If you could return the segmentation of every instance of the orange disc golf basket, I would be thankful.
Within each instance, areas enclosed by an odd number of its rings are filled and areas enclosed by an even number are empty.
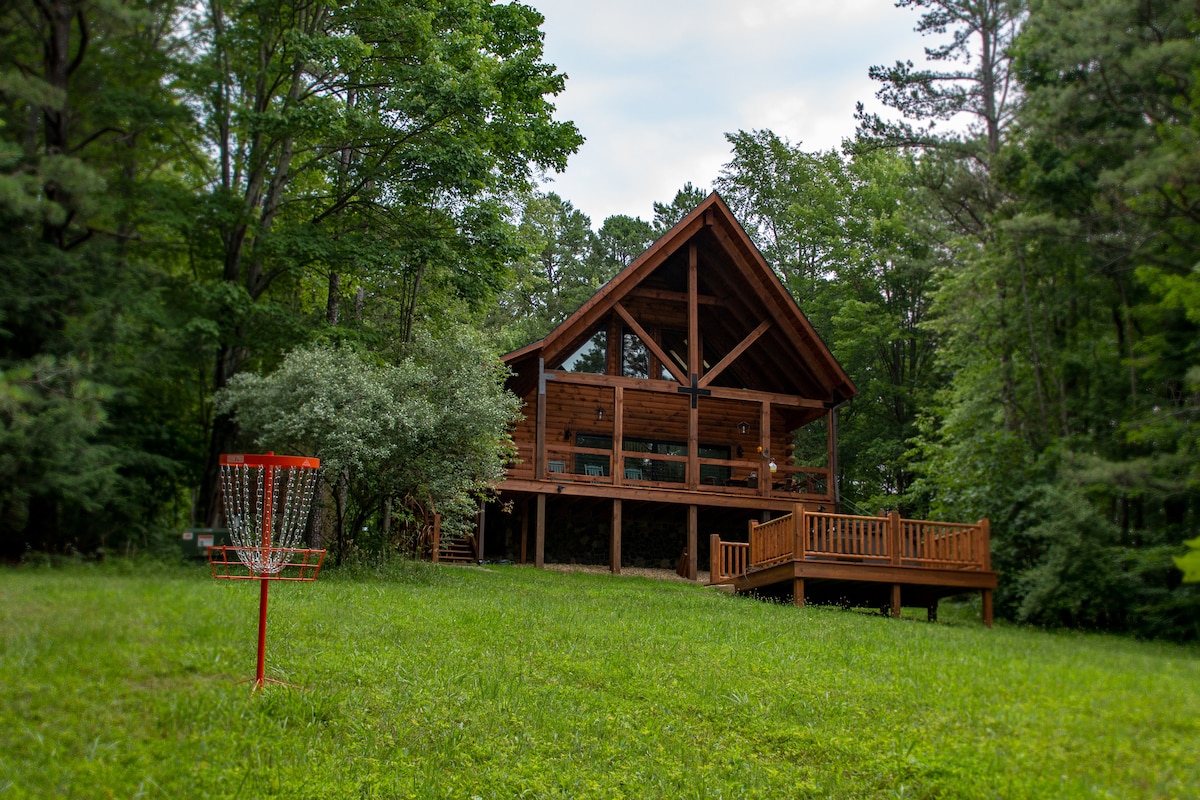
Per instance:
[[[266,455],[221,454],[220,461],[222,497],[232,545],[210,547],[209,560],[214,579],[258,580],[260,585],[256,690],[264,685],[268,587],[272,581],[308,582],[316,579],[326,551],[299,547],[309,518],[320,462],[318,458]]]

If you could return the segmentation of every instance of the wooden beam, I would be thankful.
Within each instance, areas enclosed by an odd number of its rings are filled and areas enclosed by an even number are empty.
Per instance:
[[[668,250],[682,242],[686,241],[703,227],[702,215],[698,215],[677,229],[673,229],[671,237],[663,236],[617,276],[606,284],[565,321],[542,341],[543,355],[552,360],[564,355],[565,344],[585,331],[593,329],[609,311],[611,302],[622,297],[662,264],[669,255]]]
[[[697,300],[698,290],[698,261],[697,246],[694,241],[689,243],[688,256],[688,369],[694,375],[703,377],[703,361],[699,338],[698,304]]]
[[[534,461],[534,476],[542,480],[545,476],[546,461],[546,422],[547,394],[546,381],[555,376],[546,374],[544,359],[538,358],[538,387],[536,417]]]
[[[614,391],[614,425],[612,447],[613,451],[612,458],[612,480],[614,486],[621,486],[624,480],[624,466],[622,457],[624,432],[624,386],[615,386]]]
[[[696,582],[698,573],[698,509],[696,505],[689,505],[687,521],[687,551],[688,555],[687,570],[687,579]]]
[[[990,628],[993,626],[993,589],[984,589],[981,591],[982,609],[982,620],[985,627]]]
[[[793,579],[793,605],[796,607],[803,607],[805,604],[804,589],[804,579],[798,577]]]
[[[588,373],[577,373],[547,370],[546,379],[565,384],[587,385],[606,387],[622,386],[641,391],[671,393],[677,393],[679,384],[690,385],[689,380],[677,381],[632,378]],[[827,409],[829,404],[821,400],[810,399],[787,394],[721,387],[710,387],[711,396],[715,398],[735,400],[746,402],[769,402],[776,405],[792,408]]]
[[[570,497],[617,498],[634,501],[650,501],[671,504],[696,504],[700,506],[714,508],[735,508],[753,510],[767,509],[782,512],[790,512],[795,499],[762,497],[754,494],[718,494],[692,490],[641,486],[617,486],[581,481],[565,481],[561,483],[519,478],[509,478],[498,486],[501,492],[527,492],[535,494],[552,494]],[[558,486],[563,486],[562,492],[558,491]]]
[[[535,567],[540,568],[544,568],[544,553],[546,518],[546,494],[538,494],[536,502],[535,551]]]
[[[816,383],[831,389],[838,389],[843,383],[835,372],[841,371],[831,353],[794,302],[785,302],[784,297],[791,297],[768,266],[764,271],[761,265],[753,265],[729,235],[721,226],[711,226],[713,233],[749,279],[746,283],[750,286],[758,300],[780,318],[791,317],[793,324],[779,327],[800,353],[813,352],[817,357],[812,359],[817,364],[803,363],[803,368]],[[758,278],[774,279],[777,285],[775,292]]]
[[[620,319],[615,314],[610,317],[607,334],[606,369],[606,374],[613,375],[622,375],[622,339]]]
[[[632,298],[640,298],[685,304],[689,303],[689,297],[688,293],[638,287],[626,295]],[[698,295],[696,297],[697,303],[701,305],[721,305],[721,299],[711,295]]]
[[[891,617],[898,619],[901,617],[902,608],[901,607],[901,584],[892,584],[891,589],[891,596],[890,600],[891,612]]]
[[[620,303],[615,303],[614,309],[641,340],[645,345],[664,365],[676,380],[683,385],[689,382],[684,374],[649,334],[629,313]]]
[[[765,320],[714,366],[704,374],[699,383],[700,387],[706,387],[752,345],[772,326],[770,320]]]
[[[610,537],[610,573],[615,574],[620,574],[621,568],[622,500],[615,498],[612,502],[612,517]]]
[[[758,470],[759,490],[761,494],[767,494],[771,487],[771,477],[768,467],[768,461],[771,436],[770,418],[771,414],[771,405],[768,401],[761,404],[760,419],[760,466]]]

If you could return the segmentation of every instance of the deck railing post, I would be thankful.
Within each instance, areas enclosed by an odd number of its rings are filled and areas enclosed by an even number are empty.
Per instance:
[[[721,543],[719,534],[710,534],[710,583],[715,583],[724,579],[722,564]]]
[[[805,557],[805,542],[806,526],[804,517],[805,515],[805,508],[803,504],[795,504],[793,510],[793,558],[797,560],[803,560]]]
[[[757,523],[752,519],[748,521],[747,541],[749,546],[748,549],[748,565],[752,565],[756,563],[758,559],[755,542],[756,539],[755,530]]]
[[[990,542],[990,522],[989,518],[981,518],[978,524],[979,552],[979,557],[981,566],[984,571],[991,571]]]
[[[902,551],[901,547],[902,539],[902,522],[900,514],[898,510],[894,510],[889,513],[888,517],[890,560],[893,565],[900,565],[902,560]]]

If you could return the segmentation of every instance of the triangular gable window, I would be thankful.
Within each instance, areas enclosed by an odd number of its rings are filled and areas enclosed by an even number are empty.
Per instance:
[[[561,369],[568,372],[606,374],[607,354],[607,332],[599,329],[563,362]]]

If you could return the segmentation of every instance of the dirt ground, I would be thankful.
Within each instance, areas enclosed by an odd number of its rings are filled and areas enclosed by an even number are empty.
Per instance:
[[[661,580],[668,580],[682,582],[688,582],[686,578],[681,577],[674,570],[631,567],[622,567],[619,577],[633,576]],[[609,574],[609,567],[600,565],[564,564],[556,564],[546,563],[545,569],[563,572],[580,572],[592,574]],[[706,585],[709,581],[709,571],[698,571],[697,578],[697,584]]]

